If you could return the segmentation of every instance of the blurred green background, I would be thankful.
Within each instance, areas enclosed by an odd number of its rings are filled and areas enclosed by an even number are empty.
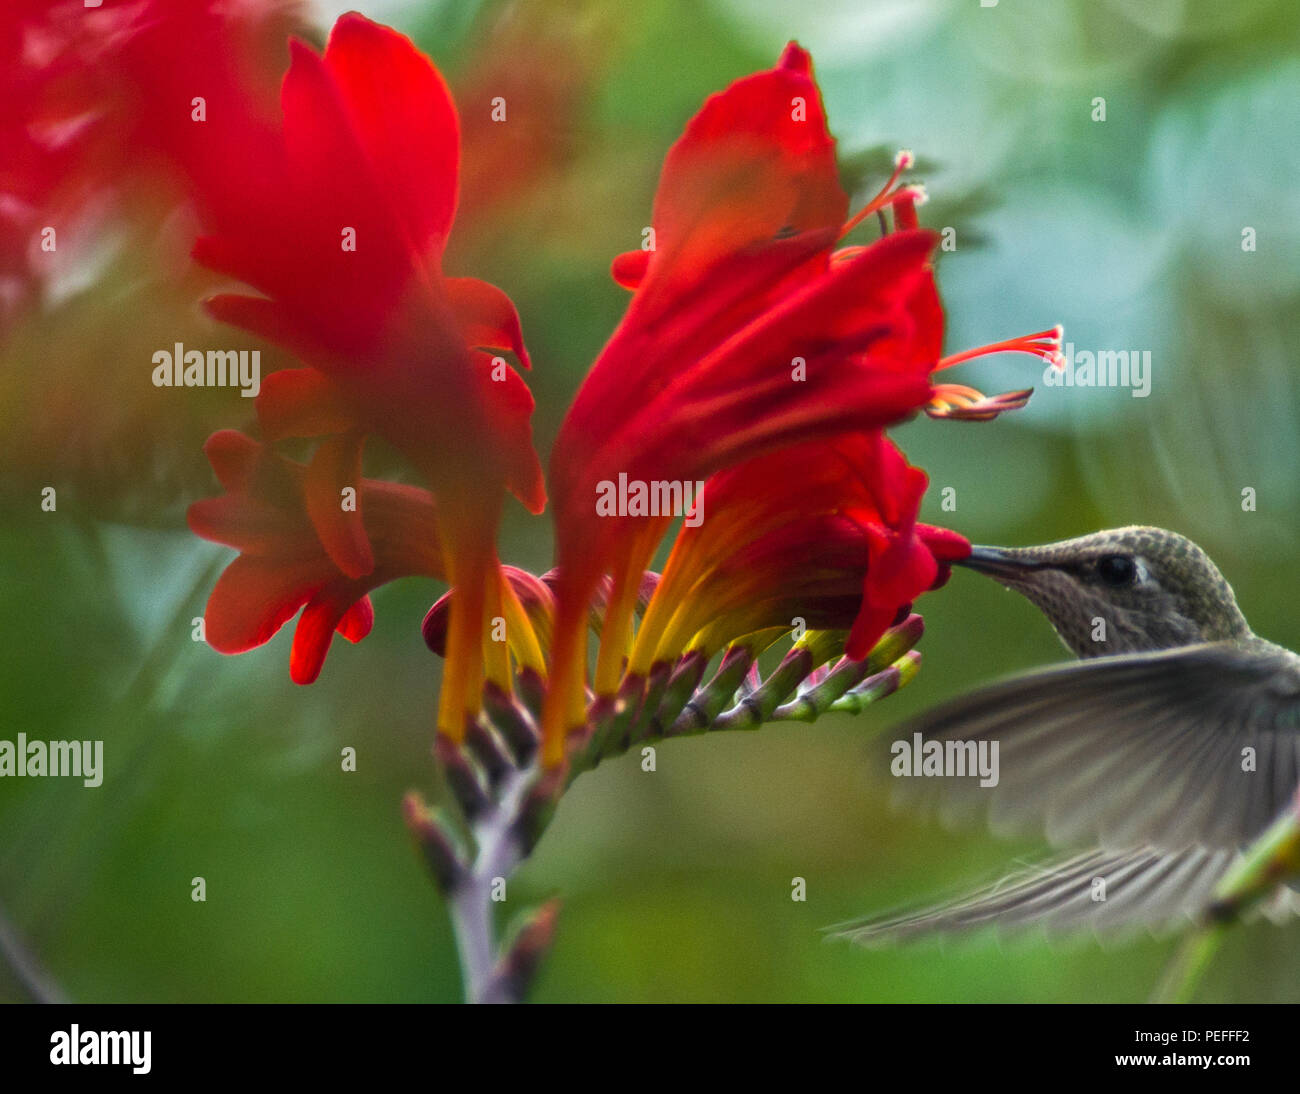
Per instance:
[[[957,377],[988,391],[1037,384],[1029,409],[991,424],[914,421],[896,437],[933,481],[924,516],[979,541],[1022,545],[1131,522],[1166,524],[1199,540],[1223,568],[1257,632],[1300,648],[1294,569],[1300,485],[1294,348],[1300,334],[1300,12],[1292,0],[944,0],[665,0],[525,3],[381,3],[364,10],[412,34],[453,80],[469,142],[484,141],[489,98],[507,95],[518,148],[472,153],[449,268],[496,281],[517,300],[533,357],[539,446],[545,456],[568,400],[626,304],[606,273],[612,255],[638,245],[664,152],[707,93],[772,62],[790,37],[812,50],[840,151],[875,189],[896,148],[913,148],[932,199],[922,220],[958,233],[939,267],[952,351],[1061,323],[1075,348],[1151,350],[1152,390],[1043,388],[1038,363],[1022,356],[967,366]],[[197,314],[206,281],[168,246],[169,226],[120,232],[93,277],[70,276],[0,352],[5,519],[0,528],[3,737],[104,738],[107,779],[93,791],[69,779],[0,781],[0,903],[70,997],[85,1001],[453,1001],[461,989],[448,923],[401,822],[399,799],[411,787],[437,794],[428,750],[439,666],[419,640],[418,623],[440,587],[416,581],[378,591],[376,632],[357,648],[337,641],[319,683],[299,689],[288,680],[288,629],[267,647],[230,659],[190,640],[191,624],[228,553],[184,532],[184,504],[215,491],[199,446],[213,427],[249,425],[251,405],[232,392],[174,392],[149,386],[149,353],[176,340],[239,342]],[[1172,947],[1168,940],[968,942],[869,952],[822,940],[821,926],[959,889],[1042,849],[891,812],[888,786],[868,772],[900,718],[987,679],[1065,656],[1031,606],[974,574],[962,573],[925,601],[924,669],[913,686],[864,716],[662,745],[654,775],[624,756],[579,779],[534,857],[510,884],[507,910],[563,895],[557,942],[534,993],[542,1001],[1137,1001],[1146,997]],[[1200,991],[1212,1000],[1300,1000],[1300,925],[1237,929]],[[502,557],[537,570],[550,565],[550,526],[514,507],[508,515]],[[59,488],[58,513],[39,511],[41,486]],[[207,903],[190,901],[191,877],[206,878]],[[357,773],[339,770],[344,746],[357,748]],[[956,512],[940,512],[940,488],[956,488]],[[794,876],[807,879],[807,902],[789,899]],[[1242,488],[1257,490],[1258,510],[1242,511]],[[0,970],[0,999],[22,995]],[[318,5],[320,28],[344,7]],[[503,172],[525,156],[536,172]]]

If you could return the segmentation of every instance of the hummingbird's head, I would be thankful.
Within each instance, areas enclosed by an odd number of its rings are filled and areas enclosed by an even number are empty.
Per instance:
[[[1048,618],[1064,643],[1081,658],[1246,638],[1251,632],[1228,583],[1201,547],[1177,533],[1153,527],[1135,526],[1105,531],[1041,546],[1022,548],[976,547],[960,564],[984,573],[1029,598]]]

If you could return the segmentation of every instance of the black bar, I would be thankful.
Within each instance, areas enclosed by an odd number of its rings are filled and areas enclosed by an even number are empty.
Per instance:
[[[768,1080],[783,1072],[817,1082],[826,1069],[843,1072],[842,1081],[867,1087],[898,1071],[922,1079],[1029,1079],[1050,1085],[1048,1068],[1071,1083],[1094,1077],[1211,1074],[1214,1079],[1294,1075],[1295,1008],[1263,1005],[1119,1006],[877,1006],[846,1009],[751,1007],[731,1016],[656,1014],[647,1019],[589,1006],[559,1017],[540,1008],[288,1005],[10,1006],[0,1011],[0,1071],[8,1090],[26,1089],[12,1080],[164,1083],[276,1078],[328,1081],[332,1089],[354,1078],[373,1085],[405,1075],[436,1084],[451,1078],[458,1087],[497,1085],[506,1075],[536,1073],[560,1081],[620,1082],[630,1063],[639,1077],[657,1073],[696,1085],[711,1073],[730,1080],[757,1066]],[[80,1053],[110,1052],[129,1043],[87,1034],[135,1032],[138,1050],[149,1032],[147,1073],[136,1073],[133,1063],[52,1063],[71,1042],[75,1026]],[[611,1053],[623,1066],[608,1068]]]

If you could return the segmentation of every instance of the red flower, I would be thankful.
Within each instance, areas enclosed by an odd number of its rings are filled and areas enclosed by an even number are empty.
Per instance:
[[[461,589],[451,624],[440,724],[458,738],[465,714],[476,708],[483,669],[481,638],[485,611],[498,585],[494,542],[503,491],[510,488],[533,512],[544,506],[544,488],[531,437],[532,396],[500,352],[509,352],[527,368],[517,313],[504,293],[483,281],[445,278],[441,259],[456,207],[459,140],[455,109],[438,71],[405,37],[352,13],[337,21],[323,57],[293,41],[291,66],[283,84],[283,153],[267,167],[266,200],[218,222],[194,252],[202,263],[245,281],[264,296],[219,296],[208,303],[213,314],[287,346],[312,367],[269,376],[259,399],[259,416],[268,437],[323,437],[308,473],[309,511],[331,556],[346,573],[363,575],[372,561],[360,515],[339,511],[339,490],[357,479],[365,437],[380,435],[406,456],[432,486],[438,501],[448,578]]]
[[[245,0],[235,9],[219,0],[144,0],[89,9],[81,0],[7,0],[0,22],[0,149],[0,274],[3,296],[34,290],[40,270],[28,261],[42,226],[55,227],[61,250],[74,231],[103,216],[123,190],[144,190],[168,200],[194,198],[205,214],[238,215],[264,186],[262,166],[270,154],[276,130],[274,73],[288,30],[298,22],[296,0]]]
[[[307,511],[306,469],[234,430],[214,433],[204,449],[226,494],[194,503],[188,511],[189,526],[201,537],[237,548],[241,554],[224,570],[209,599],[205,613],[206,635],[211,646],[224,653],[239,653],[266,642],[302,608],[290,657],[292,680],[304,685],[317,679],[335,630],[353,643],[368,635],[374,617],[368,594],[374,587],[407,575],[444,576],[432,497],[425,489],[364,479],[356,487],[366,511],[366,528],[375,551],[374,566],[364,578],[343,574],[325,551]]]
[[[605,571],[614,581],[594,684],[599,695],[614,692],[631,642],[634,595],[668,520],[598,516],[594,498],[600,483],[624,475],[639,481],[696,482],[728,467],[804,441],[872,431],[900,421],[943,395],[936,412],[975,407],[981,417],[1024,401],[1025,392],[991,403],[932,385],[931,372],[954,362],[942,360],[943,314],[929,261],[937,236],[916,227],[917,188],[896,185],[911,156],[900,155],[897,171],[878,195],[851,219],[809,56],[791,43],[775,69],[744,78],[708,101],[667,156],[655,201],[653,249],[622,256],[614,263],[614,277],[636,291],[625,317],[590,372],[561,428],[550,465],[561,572],[553,692],[545,717],[548,762],[559,763],[565,729],[582,721],[586,602]],[[910,493],[880,507],[900,506],[895,532],[870,537],[872,557],[886,584],[913,587],[925,568],[904,513],[916,501]],[[869,215],[892,211],[896,230],[874,244],[836,250],[840,239]],[[1051,356],[1057,350],[1050,333],[998,347]],[[853,642],[858,649],[883,609],[871,600]],[[904,476],[892,485],[909,492],[917,480]]]
[[[472,352],[477,347],[511,352],[527,367],[517,313],[504,293],[483,281],[444,278],[440,262],[457,204],[458,126],[453,105],[438,71],[406,38],[354,14],[338,20],[322,58],[295,40],[283,92],[284,162],[272,165],[268,200],[231,218],[195,248],[200,261],[258,288],[265,298],[219,296],[208,303],[214,314],[287,345],[328,378],[360,429],[385,436],[435,480],[464,480],[463,465],[453,477],[444,467],[451,449],[472,449],[484,464],[475,485],[507,483],[538,512],[545,500],[527,423],[532,398],[514,370],[492,372],[490,356]],[[320,399],[320,381],[308,391],[296,389],[306,417]]]
[[[615,276],[637,289],[627,315],[587,377],[563,425],[553,456],[551,481],[562,539],[591,542],[595,484],[622,471],[631,477],[695,480],[748,456],[826,431],[870,428],[900,419],[929,400],[928,380],[862,358],[877,343],[894,351],[909,338],[934,340],[935,332],[917,327],[905,306],[929,282],[927,260],[936,238],[928,232],[898,232],[848,261],[831,262],[847,213],[848,199],[838,181],[834,153],[806,53],[791,45],[776,69],[745,78],[708,102],[667,157],[654,209],[655,248],[616,261]]]

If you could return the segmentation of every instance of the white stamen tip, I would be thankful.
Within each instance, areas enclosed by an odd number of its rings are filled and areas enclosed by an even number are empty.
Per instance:
[[[1058,343],[1062,342],[1064,337],[1064,332],[1063,325],[1057,324],[1053,329],[1053,338]]]
[[[923,184],[911,184],[904,189],[912,196],[913,205],[918,206],[925,205],[928,201],[928,192],[926,188]]]
[[[907,149],[903,149],[897,152],[895,159],[895,167],[901,170],[906,170],[912,168],[915,162],[915,158],[911,150]]]

